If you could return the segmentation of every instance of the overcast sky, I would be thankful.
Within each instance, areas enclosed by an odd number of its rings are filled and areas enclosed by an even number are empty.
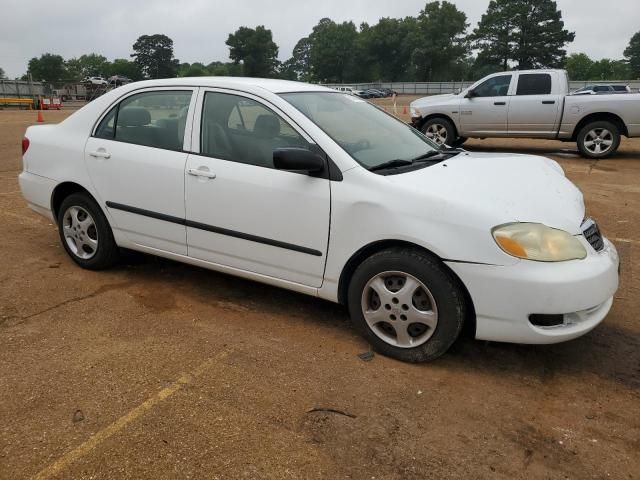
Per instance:
[[[0,0],[3,21],[0,27],[0,66],[11,79],[26,72],[28,59],[46,52],[60,54],[66,59],[93,52],[102,54],[111,60],[115,58],[128,58],[137,37],[143,34],[164,33],[174,40],[175,55],[180,61],[209,63],[215,60],[228,61],[227,35],[242,26],[264,25],[272,30],[275,42],[280,46],[280,60],[288,59],[297,40],[307,35],[320,18],[329,17],[336,21],[353,20],[358,26],[362,21],[374,24],[381,17],[415,16],[425,6],[426,0],[322,0],[316,1],[284,0],[111,0],[100,2],[73,0]],[[567,28],[576,32],[575,41],[567,47],[569,52],[584,52],[593,58],[620,58],[632,35],[640,29],[640,0],[557,0]],[[490,0],[451,0],[467,15],[471,28],[475,27]]]

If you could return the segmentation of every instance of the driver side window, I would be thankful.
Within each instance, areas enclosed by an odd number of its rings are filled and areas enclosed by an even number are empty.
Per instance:
[[[201,125],[201,154],[211,157],[270,168],[274,168],[273,159],[273,151],[279,148],[291,147],[310,148],[308,142],[277,114],[262,104],[251,99],[231,94],[212,92],[206,92],[204,101]]]
[[[508,94],[509,86],[511,82],[512,75],[498,75],[487,80],[474,89],[475,97],[492,97],[505,96]]]

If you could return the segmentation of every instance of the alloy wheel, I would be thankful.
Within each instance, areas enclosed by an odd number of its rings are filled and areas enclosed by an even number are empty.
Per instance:
[[[423,344],[434,334],[438,321],[438,311],[433,295],[422,282],[412,275],[402,272],[393,271],[378,274],[369,280],[362,291],[361,305],[364,318],[367,324],[374,334],[387,343],[400,348],[412,348]]]
[[[69,248],[74,255],[84,260],[88,260],[96,254],[98,246],[98,239],[97,228],[94,220],[87,210],[79,206],[71,206],[64,213],[62,225],[64,238]]]
[[[584,147],[590,152],[597,155],[605,153],[610,149],[614,141],[613,135],[607,128],[594,128],[587,133],[584,138]]]
[[[426,128],[425,132],[425,136],[433,141],[439,145],[444,145],[447,140],[447,131],[444,125],[436,123],[433,123]]]

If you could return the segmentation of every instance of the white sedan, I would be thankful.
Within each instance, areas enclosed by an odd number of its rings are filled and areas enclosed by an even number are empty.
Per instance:
[[[585,334],[606,318],[618,285],[618,257],[615,249],[585,212],[582,195],[554,161],[541,157],[505,154],[477,154],[437,146],[420,133],[362,99],[319,86],[286,81],[242,78],[184,78],[140,82],[121,87],[102,96],[58,124],[30,126],[23,141],[23,170],[18,180],[29,207],[57,222],[62,243],[70,257],[81,267],[100,270],[116,263],[120,247],[141,251],[305,293],[347,305],[355,326],[378,352],[406,361],[426,361],[442,355],[458,337],[465,323],[477,339],[534,344],[561,342]]]

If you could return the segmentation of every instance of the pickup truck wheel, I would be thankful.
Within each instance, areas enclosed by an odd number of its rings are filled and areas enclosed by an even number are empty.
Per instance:
[[[448,145],[453,146],[453,143],[456,139],[456,134],[454,126],[448,119],[440,117],[434,117],[426,121],[422,127],[421,131],[432,141],[439,145]]]
[[[445,353],[460,334],[463,324],[465,312],[464,295],[456,280],[438,259],[418,250],[407,248],[395,248],[379,252],[366,259],[356,270],[349,284],[348,303],[351,318],[355,326],[370,343],[374,349],[382,354],[407,362],[423,362],[433,360]]]
[[[465,143],[468,138],[466,137],[459,137],[453,142],[452,143],[451,147],[460,147]]]
[[[589,158],[599,159],[609,157],[618,149],[621,138],[619,130],[617,126],[610,122],[604,121],[597,121],[585,125],[580,131],[577,138],[577,145],[582,155]]]
[[[88,195],[84,193],[74,193],[65,198],[62,202],[58,212],[58,226],[61,242],[68,255],[81,267],[92,270],[98,270],[107,268],[117,263],[119,251],[114,239],[111,229],[105,216],[95,201]]]

